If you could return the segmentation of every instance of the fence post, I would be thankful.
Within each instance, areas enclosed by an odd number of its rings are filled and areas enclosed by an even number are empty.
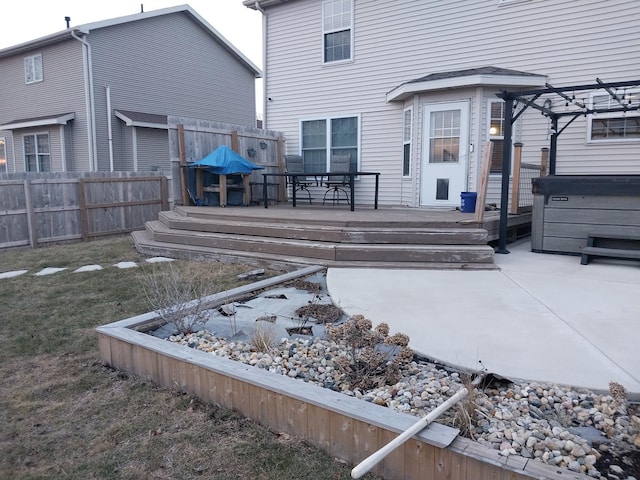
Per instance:
[[[169,211],[168,194],[168,182],[166,177],[163,174],[160,178],[160,182],[161,204],[161,211]]]
[[[78,192],[79,206],[80,224],[81,234],[83,242],[86,242],[88,239],[88,214],[86,197],[85,182],[81,177],[78,181]]]
[[[38,243],[35,229],[34,218],[34,214],[32,198],[31,191],[31,182],[28,178],[24,180],[23,185],[25,197],[25,201],[27,220],[29,239],[30,245],[32,248],[36,248]]]
[[[239,153],[239,142],[238,131],[236,130],[232,130],[231,133],[231,148],[234,152]]]
[[[283,173],[285,169],[284,166],[284,142],[282,136],[278,136],[276,146],[276,161],[278,172],[276,173]],[[278,198],[279,202],[287,202],[286,177],[278,177]]]
[[[517,214],[519,207],[519,191],[520,175],[521,157],[521,153],[523,145],[521,142],[515,142],[514,145],[514,156],[513,165],[512,186],[511,203],[510,214]]]
[[[540,177],[545,176],[547,175],[548,163],[549,152],[549,148],[545,147],[544,146],[541,150],[541,168]]]
[[[184,126],[183,124],[177,124],[178,140],[179,160],[181,191],[181,195],[182,205],[185,206],[189,205],[187,192],[188,186],[187,182],[186,159],[185,137]]]

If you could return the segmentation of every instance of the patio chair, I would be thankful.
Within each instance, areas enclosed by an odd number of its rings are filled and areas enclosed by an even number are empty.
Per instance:
[[[347,189],[350,185],[349,179],[350,181],[349,175],[329,175],[325,183],[327,190],[323,198],[323,205],[325,204],[328,195],[331,194],[332,204],[340,203],[341,195],[344,195],[346,201],[349,203],[349,194]],[[331,158],[330,172],[339,172],[341,173],[350,172],[351,168],[351,155],[333,155]]]
[[[303,157],[299,155],[284,155],[286,172],[295,174],[304,173]],[[312,204],[311,193],[309,189],[310,186],[317,186],[317,182],[310,180],[305,177],[297,177],[295,188],[296,191],[305,191],[308,196],[310,204]],[[288,176],[286,181],[289,181]]]

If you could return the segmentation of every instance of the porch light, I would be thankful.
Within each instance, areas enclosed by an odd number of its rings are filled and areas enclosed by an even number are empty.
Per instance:
[[[489,131],[490,135],[494,136],[498,134],[498,130],[495,126],[491,126]]]

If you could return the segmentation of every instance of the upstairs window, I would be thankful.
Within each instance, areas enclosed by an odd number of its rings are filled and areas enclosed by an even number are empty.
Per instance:
[[[30,56],[24,58],[25,84],[30,84],[39,82],[43,81],[43,72],[42,55],[40,54]]]
[[[504,110],[505,104],[503,100],[491,100],[489,103],[489,140],[493,145],[490,170],[490,173],[495,174],[501,174],[502,170],[503,158],[504,134],[504,120],[505,114]]]
[[[313,173],[318,172],[326,172],[330,170],[330,160],[332,155],[351,155],[351,171],[358,171],[359,116],[349,117],[320,119],[304,121],[301,124],[302,153],[304,161],[305,172]]]
[[[351,0],[328,0],[323,3],[323,30],[324,62],[327,63],[348,60],[352,58],[353,5]]]
[[[402,175],[406,177],[410,176],[411,154],[412,128],[413,112],[413,108],[408,108],[404,110],[403,135],[403,160]]]
[[[591,114],[588,119],[589,141],[595,142],[618,141],[636,141],[640,140],[640,113],[636,110],[632,112],[615,112]],[[604,109],[621,107],[620,103],[607,94],[594,94],[591,99],[593,109]],[[630,101],[637,102],[637,98],[640,94],[640,91],[624,92],[625,98],[620,100],[624,103]],[[624,94],[620,93],[621,98]]]
[[[50,152],[49,135],[45,133],[40,134],[24,135],[23,140],[25,164],[25,170],[28,172],[47,172],[51,171],[51,163]]]
[[[1,137],[0,138],[0,173],[6,173],[7,171],[6,145],[6,143],[5,138]]]

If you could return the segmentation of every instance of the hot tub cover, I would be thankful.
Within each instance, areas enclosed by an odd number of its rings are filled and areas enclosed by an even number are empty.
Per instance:
[[[208,155],[201,160],[191,163],[189,167],[207,167],[210,172],[216,174],[248,174],[257,169],[264,169],[264,167],[253,163],[243,157],[225,145],[221,145]]]

